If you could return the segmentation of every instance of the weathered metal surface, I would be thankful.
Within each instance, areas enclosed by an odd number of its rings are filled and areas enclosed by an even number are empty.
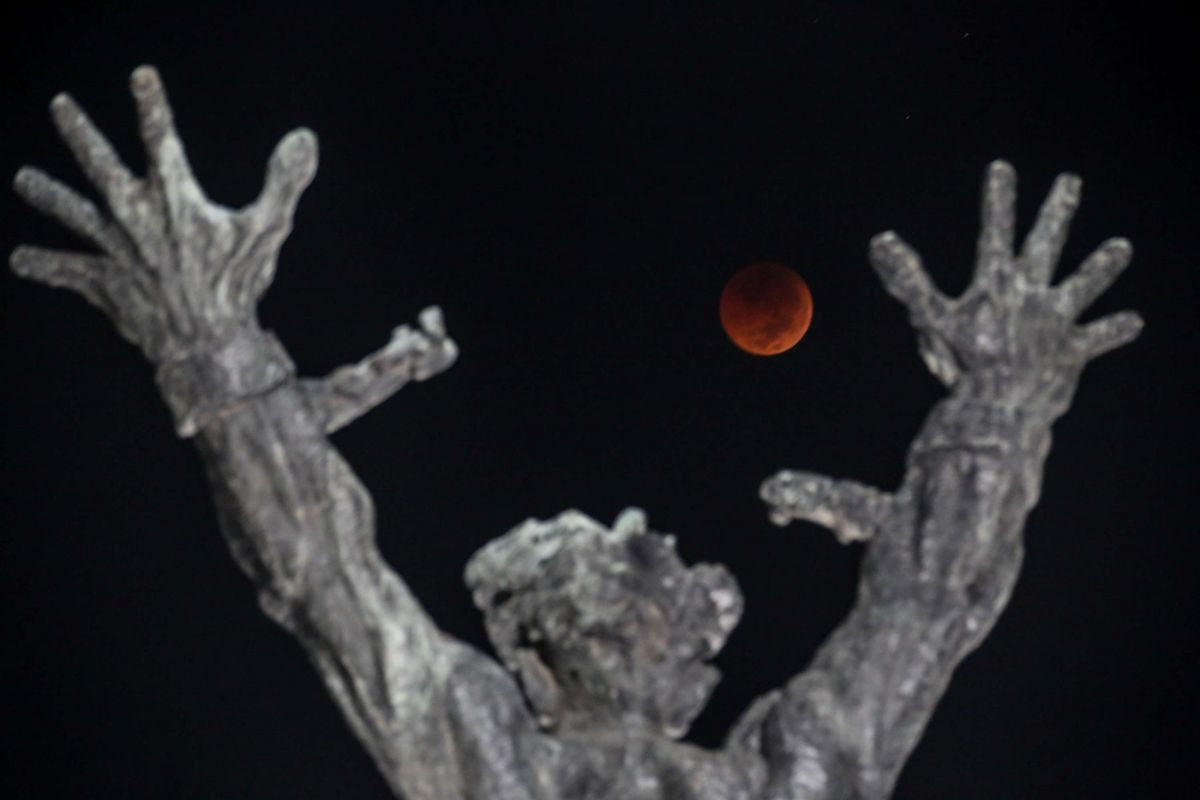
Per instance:
[[[1037,500],[1053,422],[1066,411],[1085,363],[1137,336],[1142,321],[1127,311],[1079,327],[1074,320],[1126,267],[1132,250],[1124,239],[1106,241],[1065,282],[1049,285],[1081,189],[1078,177],[1059,176],[1020,252],[1014,250],[1015,175],[1010,165],[995,161],[986,172],[977,265],[969,290],[955,300],[936,291],[912,250],[890,231],[872,239],[869,256],[889,291],[908,306],[925,364],[949,389],[910,448],[904,479],[894,493],[807,473],[781,472],[762,485],[772,521],[811,520],[867,547],[856,605],[804,673],[751,705],[718,750],[705,750],[680,741],[718,679],[709,661],[737,622],[743,606],[736,582],[721,566],[683,564],[670,537],[648,531],[642,512],[630,508],[609,529],[575,511],[520,526],[476,553],[465,575],[504,666],[440,631],[376,550],[371,497],[326,437],[411,381],[429,378],[452,365],[457,352],[435,307],[422,312],[420,329],[398,328],[387,347],[322,379],[300,379],[280,342],[256,324],[256,304],[269,284],[299,196],[316,172],[316,137],[304,129],[286,135],[271,159],[259,199],[237,212],[209,202],[190,171],[157,72],[142,66],[131,77],[148,158],[148,176],[134,177],[75,103],[63,94],[50,105],[55,124],[106,203],[107,213],[37,169],[22,168],[14,184],[23,199],[89,241],[99,252],[73,253],[20,246],[10,260],[17,274],[82,293],[152,362],[180,436],[194,438],[208,470],[223,529],[235,558],[259,588],[263,609],[301,641],[348,721],[398,795],[415,800],[819,800],[887,797],[959,661],[983,640],[1006,604],[1019,571],[1025,517]]]

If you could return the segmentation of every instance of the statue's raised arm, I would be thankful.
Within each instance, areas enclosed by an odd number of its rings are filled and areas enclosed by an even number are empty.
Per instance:
[[[977,265],[971,286],[957,299],[946,298],[932,284],[915,252],[890,231],[873,238],[869,256],[889,292],[907,305],[926,365],[951,391],[936,405],[910,449],[903,483],[892,493],[812,474],[784,471],[766,481],[761,490],[773,521],[809,520],[831,528],[842,542],[866,542],[857,601],[846,621],[820,649],[811,666],[780,691],[758,700],[735,729],[729,746],[757,750],[771,771],[763,796],[772,800],[886,799],[960,660],[980,644],[1007,603],[1020,569],[1024,520],[1038,498],[1052,423],[1066,411],[1086,362],[1135,338],[1143,325],[1136,313],[1121,312],[1082,326],[1075,320],[1130,262],[1131,246],[1123,239],[1106,240],[1066,281],[1049,285],[1081,193],[1078,177],[1059,176],[1020,252],[1014,252],[1015,173],[1006,162],[991,163],[985,178]]]
[[[1058,286],[1049,285],[1080,191],[1077,177],[1060,176],[1020,254],[1013,253],[1015,176],[999,161],[987,172],[977,272],[965,295],[952,301],[933,288],[915,253],[890,232],[873,239],[870,256],[890,291],[908,305],[926,364],[950,389],[912,445],[902,486],[893,494],[805,473],[781,472],[762,486],[772,520],[812,519],[867,547],[857,604],[804,674],[752,705],[719,751],[681,741],[719,679],[712,661],[741,617],[742,598],[734,578],[720,565],[684,563],[671,537],[650,530],[640,510],[626,510],[610,529],[573,510],[545,522],[530,520],[478,550],[464,575],[505,669],[440,631],[377,551],[370,496],[326,437],[412,381],[424,380],[448,368],[457,355],[436,307],[422,311],[420,329],[401,326],[383,349],[322,379],[300,379],[283,347],[256,319],[256,305],[270,282],[299,197],[316,172],[316,138],[306,129],[286,135],[271,158],[261,197],[237,212],[209,202],[190,171],[157,73],[141,66],[131,80],[147,154],[147,176],[134,177],[72,99],[62,94],[51,103],[54,122],[106,204],[108,213],[35,168],[20,169],[14,185],[21,197],[91,243],[98,252],[78,253],[19,246],[10,261],[17,274],[82,293],[150,360],[180,436],[194,439],[207,467],[223,530],[236,559],[258,588],[262,609],[301,641],[342,711],[396,794],[409,800],[880,800],[887,797],[959,661],[983,640],[1007,601],[1019,570],[1023,524],[1038,495],[1052,424],[1066,409],[1086,361],[1134,338],[1142,325],[1135,313],[1120,313],[1080,327],[1075,319],[1124,269],[1132,251],[1125,240],[1109,240]]]
[[[421,312],[421,328],[397,327],[389,344],[360,362],[317,380],[300,380],[280,342],[256,322],[256,305],[270,282],[300,194],[314,176],[317,160],[316,136],[303,128],[286,135],[270,159],[264,190],[256,201],[236,212],[209,202],[190,171],[158,74],[142,66],[131,77],[149,168],[145,178],[133,176],[73,99],[61,94],[50,105],[55,125],[107,205],[108,213],[35,168],[21,169],[14,186],[24,199],[94,245],[98,253],[71,253],[24,246],[14,251],[10,264],[19,275],[76,291],[105,312],[123,336],[137,345],[156,368],[156,380],[171,410],[180,436],[193,438],[205,461],[226,538],[239,564],[254,579],[265,612],[299,638],[352,727],[396,792],[412,800],[483,797],[490,787],[485,775],[465,790],[460,759],[485,766],[489,756],[474,752],[471,737],[455,731],[456,719],[464,714],[503,728],[515,744],[535,729],[516,688],[497,664],[441,633],[376,549],[374,511],[370,496],[326,437],[412,380],[422,381],[450,367],[457,354],[435,307]],[[497,744],[489,752],[499,761],[516,761]],[[531,793],[498,794],[494,797],[533,798]]]

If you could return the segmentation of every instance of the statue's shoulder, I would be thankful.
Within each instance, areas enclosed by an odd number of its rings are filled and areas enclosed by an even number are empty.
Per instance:
[[[540,732],[513,677],[495,660],[471,646],[460,642],[452,642],[448,655],[450,666],[444,686],[442,730],[450,742],[445,751],[454,753],[465,781],[466,797],[490,800],[553,800],[559,796],[546,782],[553,770],[547,768],[554,758],[556,749],[552,740]]]

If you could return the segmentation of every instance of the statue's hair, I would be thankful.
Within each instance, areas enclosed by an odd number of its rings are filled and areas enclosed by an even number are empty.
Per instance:
[[[562,702],[564,693],[587,696],[631,692],[642,697],[651,714],[667,718],[669,729],[683,729],[702,705],[718,676],[710,666],[700,673],[694,667],[717,653],[740,618],[743,600],[734,579],[722,566],[703,564],[688,568],[675,552],[675,537],[648,532],[644,512],[631,508],[620,513],[611,530],[578,511],[568,511],[549,521],[529,520],[482,548],[468,563],[464,577],[477,606],[484,611],[489,638],[508,667],[520,673],[531,701],[543,711]],[[664,665],[658,672],[668,681],[672,664],[688,671],[690,686],[657,686],[658,678],[647,674],[616,677],[623,669],[612,664],[592,664],[585,655],[560,664],[564,653],[590,653],[586,641],[622,642],[622,652],[646,663],[632,666]],[[551,696],[539,697],[539,687],[546,687]]]

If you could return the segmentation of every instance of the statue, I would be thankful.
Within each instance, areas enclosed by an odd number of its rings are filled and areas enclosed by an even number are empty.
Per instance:
[[[1006,605],[1021,565],[1023,521],[1037,500],[1053,421],[1066,412],[1086,362],[1135,338],[1143,323],[1129,311],[1080,326],[1074,320],[1128,265],[1132,248],[1122,238],[1105,241],[1068,279],[1049,285],[1081,192],[1077,176],[1059,176],[1020,251],[1014,249],[1015,173],[1001,160],[987,167],[976,273],[964,295],[951,299],[934,288],[915,252],[890,231],[872,239],[869,256],[888,290],[908,307],[924,363],[948,388],[909,450],[903,481],[891,492],[807,473],[780,472],[762,485],[772,521],[811,520],[866,548],[857,602],[806,670],[750,706],[715,751],[682,741],[719,677],[710,663],[743,611],[737,583],[720,565],[685,565],[671,538],[649,530],[643,512],[629,508],[609,528],[573,510],[547,521],[530,520],[479,550],[465,574],[502,664],[440,630],[375,549],[372,499],[327,437],[410,382],[426,380],[451,366],[457,354],[436,307],[421,312],[419,329],[401,325],[384,348],[322,378],[301,378],[279,340],[256,321],[256,305],[271,281],[299,196],[316,173],[317,138],[304,128],[286,135],[271,158],[261,196],[238,211],[210,202],[191,173],[157,71],[142,66],[131,75],[149,174],[135,177],[72,99],[60,94],[51,104],[54,123],[107,205],[107,212],[33,167],[19,170],[14,185],[21,197],[94,245],[86,254],[20,246],[10,259],[17,274],[81,293],[148,357],[180,436],[194,439],[207,468],[223,531],[236,560],[258,587],[263,611],[299,639],[349,723],[397,795],[412,800],[875,800],[887,798],[959,661],[981,643]]]

